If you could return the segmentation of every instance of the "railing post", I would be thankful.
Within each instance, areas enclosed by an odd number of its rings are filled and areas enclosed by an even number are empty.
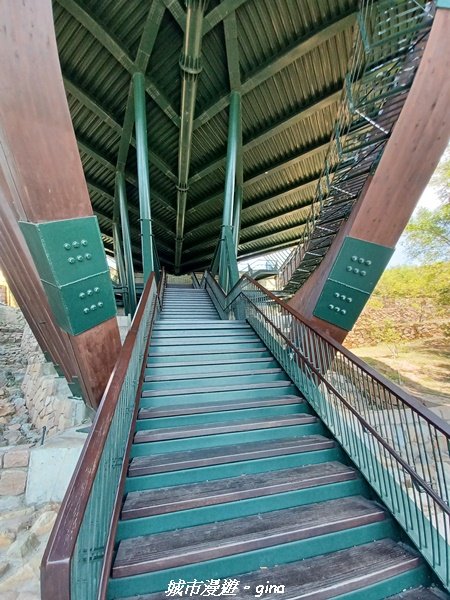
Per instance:
[[[120,237],[119,226],[116,220],[113,223],[113,242],[114,252],[120,283],[123,289],[122,293],[125,312],[129,314],[129,306],[128,291],[126,277],[126,273]]]
[[[130,314],[133,315],[136,308],[136,292],[131,244],[126,194],[124,172],[119,170],[116,174],[117,191],[119,198],[120,211],[122,231],[122,236],[124,248],[125,263],[126,275],[128,287],[128,298],[129,306],[128,306]]]
[[[148,150],[146,109],[145,86],[145,79],[143,73],[135,73],[133,77],[133,86],[135,118],[137,160],[138,180],[140,213],[142,253],[144,285],[150,275],[154,270],[154,266],[151,213]]]
[[[228,284],[228,268],[227,253],[225,241],[225,232],[228,227],[231,230],[233,222],[233,210],[235,190],[238,141],[241,101],[239,92],[231,92],[230,97],[228,140],[226,170],[224,200],[222,223],[222,231],[221,235],[222,241],[219,276],[219,282],[222,288],[227,292]]]

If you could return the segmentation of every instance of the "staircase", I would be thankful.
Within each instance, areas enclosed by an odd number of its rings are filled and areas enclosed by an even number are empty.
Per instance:
[[[195,597],[219,595],[240,598],[324,599],[328,598],[421,600],[449,598],[431,584],[430,572],[418,554],[405,543],[398,527],[353,466],[246,321],[221,321],[205,289],[166,287],[162,313],[153,330],[117,537],[116,553],[108,589],[108,598],[143,600],[185,596]]]

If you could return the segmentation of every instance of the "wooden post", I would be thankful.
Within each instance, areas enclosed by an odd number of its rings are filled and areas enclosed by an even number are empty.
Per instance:
[[[38,340],[50,353],[55,362],[60,362],[68,381],[73,375],[80,378],[87,403],[93,407],[97,406],[114,365],[120,348],[120,340],[116,317],[111,318],[76,336],[62,332],[56,324],[55,314],[49,310],[42,285],[37,283],[37,274],[17,225],[17,219],[36,224],[93,216],[92,209],[66,99],[56,45],[51,0],[28,0],[24,2],[5,0],[0,3],[0,21],[5,25],[0,30],[0,146],[3,150],[0,156],[0,169],[3,173],[3,200],[10,208],[4,207],[4,213],[8,219],[6,223],[14,232],[15,245],[9,247],[9,255],[2,260],[9,283],[35,332],[39,331]],[[41,311],[35,309],[40,302],[46,315],[46,328],[39,322]],[[61,360],[65,352],[68,358]],[[30,292],[30,279],[33,284]]]
[[[450,134],[450,79],[448,75],[450,71],[450,10],[438,8],[423,56],[410,92],[374,175],[367,183],[350,217],[337,236],[323,261],[289,303],[318,329],[325,332],[341,343],[346,338],[347,331],[314,316],[313,312],[344,240],[349,237],[389,247],[394,247],[407,224],[418,201],[447,145]]]

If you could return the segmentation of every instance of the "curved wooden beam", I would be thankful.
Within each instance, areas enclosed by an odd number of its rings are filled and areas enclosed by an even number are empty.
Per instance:
[[[450,10],[438,7],[422,59],[407,99],[375,173],[354,208],[348,220],[335,239],[323,261],[289,303],[316,327],[326,332],[339,342],[344,340],[348,332],[313,316],[313,312],[326,281],[344,241],[347,236],[393,248],[400,237],[448,142],[450,135],[450,79],[448,75],[450,71]]]
[[[0,30],[0,70],[2,74],[0,84],[0,165],[11,193],[5,200],[13,203],[16,215],[33,223],[48,222],[89,216],[93,214],[65,94],[56,43],[51,0],[29,0],[22,2],[3,0],[0,4],[0,22],[4,25]],[[68,340],[87,394],[86,400],[91,406],[96,407],[105,387],[120,348],[120,340],[116,318],[112,318],[76,336],[69,335]],[[19,273],[11,273],[13,289],[24,285]],[[51,348],[55,333],[49,330],[47,346]],[[24,294],[22,296],[25,313],[31,299]],[[56,354],[52,360],[59,362]],[[35,318],[29,309],[30,318]]]

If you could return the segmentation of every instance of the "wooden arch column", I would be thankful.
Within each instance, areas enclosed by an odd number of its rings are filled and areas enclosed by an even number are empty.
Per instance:
[[[421,62],[410,92],[374,175],[367,183],[347,222],[341,229],[321,264],[288,303],[299,312],[316,328],[327,333],[340,342],[344,340],[348,331],[319,318],[313,314],[338,256],[348,237],[390,248],[395,247],[448,142],[450,134],[450,9],[438,8]]]
[[[83,222],[96,225],[78,151],[63,84],[55,37],[51,0],[1,0],[0,5],[0,110],[0,183],[1,227],[0,262],[13,292],[42,347],[61,368],[69,382],[79,379],[86,403],[95,408],[98,404],[116,360],[120,347],[120,340],[116,318],[112,317],[77,335],[72,335],[58,326],[55,311],[51,311],[43,285],[42,267],[38,276],[36,268],[38,264],[34,253],[32,258],[17,221],[24,221],[35,226],[79,219],[80,232],[70,238],[83,240]],[[88,261],[103,260],[101,254],[93,252]],[[92,234],[92,246],[97,250],[99,240]],[[96,309],[99,313],[104,304],[99,303]],[[67,261],[70,253],[60,259]],[[87,250],[80,261],[89,255]]]

